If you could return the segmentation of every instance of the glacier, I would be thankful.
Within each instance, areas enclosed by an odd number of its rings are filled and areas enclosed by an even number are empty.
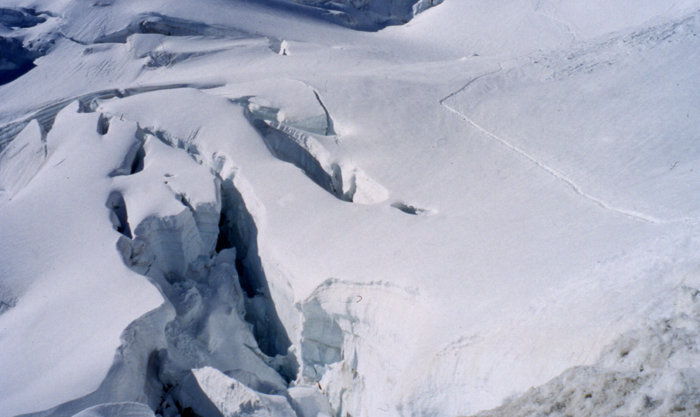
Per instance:
[[[482,0],[238,0],[168,1],[100,0],[5,0],[0,8],[0,416],[138,417],[235,416],[354,417],[365,416],[694,415],[700,412],[700,289],[698,169],[700,1],[521,0],[497,3]]]

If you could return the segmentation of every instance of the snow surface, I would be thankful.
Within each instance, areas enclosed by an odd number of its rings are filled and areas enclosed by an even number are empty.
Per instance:
[[[700,288],[699,189],[700,2],[526,0],[360,1],[203,0],[198,2],[113,0],[4,0],[0,14],[0,416],[247,415],[295,416],[592,415],[694,415],[700,402],[697,292]]]

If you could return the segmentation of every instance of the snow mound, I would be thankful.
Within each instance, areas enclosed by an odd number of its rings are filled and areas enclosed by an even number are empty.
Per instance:
[[[606,349],[594,365],[571,368],[544,385],[531,389],[520,397],[506,401],[504,405],[494,410],[476,414],[481,417],[510,417],[535,415],[638,416],[687,416],[700,414],[700,309],[700,291],[685,287],[680,290],[676,305],[678,309],[674,314],[652,323],[646,327],[623,334]]]

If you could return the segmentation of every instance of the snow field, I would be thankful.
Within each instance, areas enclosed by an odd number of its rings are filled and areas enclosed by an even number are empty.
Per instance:
[[[0,415],[84,416],[145,415],[296,415],[300,416],[467,415],[504,404],[483,415],[570,414],[593,415],[693,415],[697,396],[697,252],[696,171],[697,2],[643,2],[631,9],[625,2],[513,1],[497,5],[479,0],[434,2],[199,2],[100,2],[90,5],[45,0],[32,4],[17,0],[1,19],[3,35],[42,55],[25,74],[0,87]],[[349,29],[375,29],[413,18],[409,23],[368,34]]]

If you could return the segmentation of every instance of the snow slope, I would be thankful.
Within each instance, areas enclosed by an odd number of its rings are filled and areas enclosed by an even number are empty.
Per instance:
[[[484,415],[568,412],[577,415],[692,413],[698,394],[697,354],[698,226],[698,69],[700,2],[688,0],[669,3],[608,1],[506,1],[496,5],[482,0],[342,2],[209,0],[199,2],[11,0],[1,12],[3,45],[11,45],[0,89],[0,416],[239,415],[355,416],[467,415],[502,405]]]

